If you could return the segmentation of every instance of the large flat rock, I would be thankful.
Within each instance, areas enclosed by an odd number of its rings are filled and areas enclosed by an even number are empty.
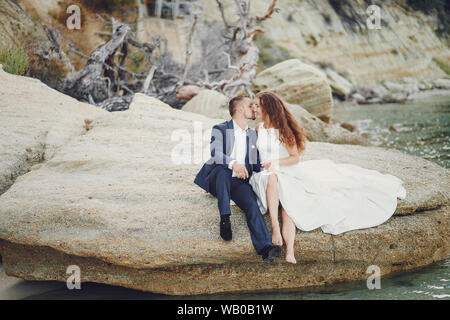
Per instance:
[[[329,158],[396,175],[405,182],[407,198],[399,201],[397,215],[379,227],[332,236],[317,230],[312,232],[297,232],[296,246],[297,266],[292,266],[281,260],[270,266],[263,265],[253,249],[243,213],[234,207],[232,216],[233,242],[226,243],[220,239],[218,227],[219,217],[215,199],[193,184],[193,179],[206,157],[201,157],[202,151],[207,154],[211,126],[219,121],[196,114],[174,109],[158,100],[138,94],[128,110],[120,113],[106,113],[92,122],[93,128],[84,134],[73,137],[49,159],[32,167],[31,171],[21,176],[0,198],[0,246],[6,273],[28,279],[65,281],[67,265],[80,265],[83,281],[92,281],[169,294],[188,294],[292,288],[366,277],[365,270],[371,264],[380,265],[383,274],[412,268],[447,258],[449,254],[449,223],[448,196],[450,188],[448,170],[423,159],[383,148],[310,142],[302,160]],[[183,149],[187,156],[179,157]]]
[[[107,112],[96,107],[76,100],[48,87],[36,79],[12,75],[3,71],[0,65],[0,153],[0,194],[7,190],[17,177],[28,171],[32,165],[51,158],[57,149],[69,141],[73,137],[86,133],[86,124],[84,120],[91,121]]]
[[[393,217],[386,223],[376,228],[351,232],[336,237],[317,232],[304,233],[296,238],[297,266],[278,260],[271,265],[263,265],[260,260],[248,259],[234,255],[234,260],[224,264],[220,259],[212,259],[207,263],[176,265],[160,268],[155,268],[140,266],[126,266],[108,263],[101,259],[67,254],[46,246],[27,246],[0,240],[0,247],[6,259],[6,273],[29,280],[53,280],[66,281],[67,277],[66,268],[72,264],[80,267],[82,281],[104,283],[157,293],[176,295],[205,294],[221,292],[248,292],[273,290],[293,290],[303,287],[321,285],[345,281],[363,280],[368,278],[367,268],[372,265],[379,266],[382,276],[391,273],[403,271],[429,264],[449,257],[449,207],[424,214],[419,214],[406,217]],[[223,244],[216,252],[216,256],[227,255],[227,244]],[[247,242],[238,241],[237,245],[244,245],[249,241],[241,231],[237,235]],[[199,236],[199,242],[205,242],[203,238]],[[249,250],[246,255],[254,256]],[[201,244],[198,251],[204,250]],[[239,219],[238,223],[245,223]]]

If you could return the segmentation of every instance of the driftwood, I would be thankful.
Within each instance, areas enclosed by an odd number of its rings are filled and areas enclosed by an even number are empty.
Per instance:
[[[57,39],[61,40],[69,46],[68,51],[76,54],[87,60],[85,67],[80,71],[71,77],[62,81],[58,86],[58,89],[80,100],[89,102],[109,111],[117,111],[127,109],[135,92],[143,91],[147,91],[158,64],[152,57],[153,51],[160,46],[161,41],[160,37],[153,37],[151,43],[141,43],[134,40],[131,36],[131,29],[128,25],[117,22],[113,19],[109,22],[98,16],[104,23],[112,26],[112,32],[110,35],[110,40],[100,46],[89,56],[86,55],[75,49],[74,44],[63,38],[57,30],[49,27],[45,27],[48,37],[54,45],[54,51],[58,52],[60,49]],[[151,66],[148,74],[142,73],[134,73],[126,68],[126,59],[129,58],[130,46],[136,47],[139,51],[144,52],[144,58],[151,61]],[[120,56],[117,61],[116,56]]]
[[[115,24],[113,28],[114,29],[111,40],[97,48],[90,56],[83,70],[78,73],[71,79],[67,79],[63,90],[68,94],[79,99],[88,101],[92,103],[99,103],[113,96],[111,91],[117,91],[118,85],[120,78],[118,73],[114,66],[114,56],[118,49],[122,47],[127,36],[130,31],[130,26],[123,24]]]
[[[221,0],[216,0],[223,19],[222,36],[217,40],[217,32],[210,30],[210,35],[221,49],[204,53],[211,59],[203,58],[200,65],[190,66],[193,36],[196,31],[198,16],[202,13],[197,10],[190,16],[192,20],[186,48],[186,59],[183,65],[174,62],[167,51],[167,39],[162,35],[152,37],[149,42],[142,43],[135,40],[130,25],[118,22],[113,18],[109,21],[100,16],[96,16],[107,25],[111,26],[111,33],[101,32],[103,36],[108,36],[109,40],[87,55],[77,50],[71,42],[63,38],[58,31],[49,27],[45,28],[49,39],[54,45],[54,49],[58,54],[62,49],[58,42],[59,39],[68,47],[67,51],[74,53],[87,60],[83,69],[61,82],[58,89],[77,99],[91,103],[110,111],[126,110],[135,92],[141,92],[159,99],[179,109],[191,95],[180,94],[179,89],[183,86],[193,86],[218,90],[230,97],[243,90],[247,91],[249,95],[254,96],[249,87],[256,73],[259,51],[253,41],[254,34],[263,32],[262,28],[253,26],[254,22],[267,19],[278,10],[274,7],[277,1],[273,0],[264,16],[251,16],[250,11],[250,0],[235,0],[239,21],[235,26],[226,21]],[[128,67],[130,59],[146,71],[132,72]],[[154,58],[154,50],[159,50],[158,58]]]

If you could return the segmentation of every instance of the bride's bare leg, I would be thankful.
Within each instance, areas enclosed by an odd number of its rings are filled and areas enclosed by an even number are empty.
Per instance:
[[[272,241],[273,245],[277,245],[282,246],[283,242],[281,234],[280,227],[278,219],[279,197],[278,192],[278,177],[274,174],[270,174],[268,178],[268,183],[266,193],[267,202],[271,220],[272,230]]]
[[[294,245],[296,233],[296,228],[295,224],[292,220],[287,214],[283,207],[282,210],[282,232],[286,245],[286,261],[290,263],[296,264],[296,261],[294,253]]]

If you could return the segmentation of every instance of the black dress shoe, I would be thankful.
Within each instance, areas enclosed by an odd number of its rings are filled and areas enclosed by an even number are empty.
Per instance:
[[[232,234],[231,225],[230,221],[221,221],[220,224],[220,235],[224,241],[231,241],[232,239]]]
[[[281,249],[280,246],[276,246],[272,245],[273,246],[268,246],[263,252],[262,257],[264,265],[265,264],[269,264],[273,262],[275,258],[276,258],[280,257],[281,253]]]

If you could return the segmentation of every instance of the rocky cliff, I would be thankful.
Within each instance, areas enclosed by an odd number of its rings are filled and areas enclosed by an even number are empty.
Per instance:
[[[375,264],[379,266],[383,275],[425,265],[448,257],[450,252],[449,233],[450,222],[449,207],[450,175],[448,170],[423,159],[384,148],[309,142],[302,160],[328,158],[396,175],[405,182],[407,198],[399,201],[396,215],[381,226],[334,236],[319,231],[297,232],[296,241],[297,266],[280,260],[270,266],[264,265],[253,249],[243,213],[234,207],[232,219],[234,240],[227,244],[220,239],[218,228],[219,217],[215,199],[193,184],[194,177],[201,166],[207,150],[211,126],[220,120],[172,108],[158,100],[140,94],[136,95],[128,111],[109,113],[66,97],[31,79],[9,75],[0,70],[0,80],[11,85],[0,87],[0,125],[9,129],[2,133],[0,154],[18,163],[29,146],[32,150],[39,141],[54,147],[43,160],[30,167],[27,173],[17,177],[11,187],[0,196],[0,251],[7,274],[27,279],[67,281],[66,269],[70,265],[78,265],[81,270],[81,280],[105,283],[160,293],[180,295],[222,292],[291,289],[348,280],[365,279],[367,266]],[[1,166],[2,176],[16,172],[15,166]],[[42,125],[53,139],[39,138]]]
[[[450,50],[448,42],[438,37],[435,32],[439,24],[435,13],[426,14],[413,10],[402,1],[370,1],[348,0],[342,1],[320,0],[284,0],[276,2],[281,11],[262,23],[265,33],[261,35],[260,44],[269,49],[279,49],[271,52],[281,52],[282,60],[289,58],[298,58],[306,62],[324,66],[329,65],[355,83],[364,84],[373,84],[382,80],[398,80],[406,77],[421,80],[439,79],[446,75],[433,60],[433,56],[450,64]],[[371,3],[380,6],[381,29],[367,29],[366,21],[369,16],[366,11]],[[206,20],[220,22],[221,18],[215,1],[199,0],[205,9]],[[264,13],[271,1],[252,1],[252,12],[260,15]],[[232,21],[236,10],[233,0],[223,0],[226,18]]]
[[[4,0],[0,2],[0,46],[15,45],[23,46],[31,39],[35,39],[38,41],[48,41],[42,27],[36,24],[16,1],[8,0]]]

